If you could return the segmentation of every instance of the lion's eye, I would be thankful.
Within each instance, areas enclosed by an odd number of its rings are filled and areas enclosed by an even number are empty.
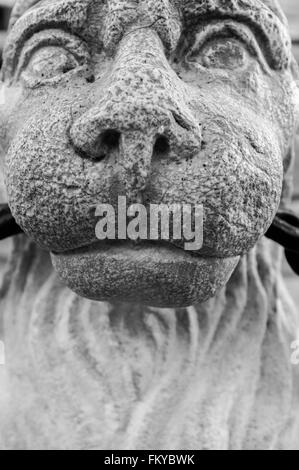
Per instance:
[[[45,80],[51,79],[66,73],[74,69],[80,65],[78,61],[73,54],[61,47],[44,47],[35,52],[31,58],[24,72],[28,78],[29,75],[32,79]]]
[[[44,85],[54,85],[60,81],[69,72],[73,71],[82,74],[90,73],[90,55],[87,44],[79,38],[65,31],[47,29],[39,32],[30,37],[23,45],[19,58],[15,63],[15,67],[13,70],[14,80],[22,79],[24,86],[30,88],[35,88]]]
[[[210,68],[226,68],[230,69],[243,68],[248,62],[248,53],[245,46],[238,40],[231,38],[224,38],[220,40],[216,39],[208,41],[198,53],[190,57],[191,61],[199,63],[205,67]]]
[[[221,22],[217,21],[201,28],[192,39],[193,45],[185,55],[185,59],[187,63],[200,67],[219,70],[244,70],[251,63],[252,59],[258,61],[264,72],[269,74],[269,68],[266,60],[267,52],[261,45],[248,26],[230,20],[226,20]]]
[[[217,38],[208,41],[201,49],[190,54],[189,58],[189,62],[196,63],[208,68],[224,68],[231,69],[242,68],[246,66],[248,62],[249,56],[248,52],[244,44],[240,41],[234,38]]]

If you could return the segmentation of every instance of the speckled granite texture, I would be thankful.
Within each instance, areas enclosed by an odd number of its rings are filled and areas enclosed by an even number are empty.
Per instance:
[[[287,21],[276,1],[244,0],[152,0],[43,0],[18,0],[4,52],[2,92],[6,100],[0,111],[1,146],[7,196],[13,215],[26,234],[15,239],[10,264],[1,285],[1,330],[8,358],[1,385],[0,406],[0,444],[3,448],[208,449],[294,449],[299,447],[299,369],[291,364],[291,344],[298,336],[299,317],[281,278],[281,249],[263,237],[279,208],[289,203],[292,192],[295,129],[298,125],[299,105],[297,85],[298,69],[293,56]],[[99,243],[95,236],[95,208],[98,203],[116,204],[118,196],[126,196],[129,203],[183,203],[204,206],[204,247],[190,254],[182,250],[184,238],[166,243]]]

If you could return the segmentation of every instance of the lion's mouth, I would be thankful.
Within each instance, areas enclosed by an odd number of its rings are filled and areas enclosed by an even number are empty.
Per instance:
[[[197,258],[208,257],[198,252],[184,249],[183,246],[179,246],[169,241],[159,240],[155,241],[151,240],[107,240],[99,241],[99,240],[89,244],[73,249],[60,252],[61,253],[53,251],[53,255],[69,255],[71,256],[97,253],[102,252],[109,252],[113,253],[124,251],[128,253],[136,254],[136,256],[141,255],[143,251],[153,250],[171,254],[175,257],[177,255]]]

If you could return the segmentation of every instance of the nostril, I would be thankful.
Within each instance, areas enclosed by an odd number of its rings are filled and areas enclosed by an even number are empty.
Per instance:
[[[110,129],[103,132],[100,136],[93,148],[93,158],[98,161],[104,160],[105,158],[110,157],[117,152],[118,152],[119,148],[120,139],[121,135],[120,132],[112,129]]]
[[[89,75],[86,79],[87,83],[91,83],[91,84],[95,82],[96,79],[94,75],[93,74]]]
[[[103,131],[99,134],[97,138],[93,139],[84,139],[80,140],[80,133],[78,138],[73,128],[70,135],[71,144],[75,147],[77,153],[83,158],[91,159],[99,162],[105,159],[115,155],[119,151],[119,147],[121,134],[120,132],[116,130],[110,129]]]
[[[156,141],[154,148],[154,155],[156,155],[160,156],[168,154],[170,150],[170,146],[167,137],[163,136],[159,136]]]
[[[102,149],[110,150],[114,150],[119,148],[120,137],[121,135],[119,131],[110,129],[103,132],[100,139],[100,145],[104,148]]]

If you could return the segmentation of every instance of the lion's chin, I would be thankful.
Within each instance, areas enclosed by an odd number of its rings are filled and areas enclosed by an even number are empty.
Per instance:
[[[63,253],[52,253],[51,258],[55,269],[64,283],[72,290],[81,296],[92,300],[103,301],[137,303],[164,308],[171,307],[181,308],[205,301],[214,296],[216,292],[226,284],[238,263],[240,257],[226,258],[210,258],[195,256],[189,252],[170,246],[166,246],[143,243],[139,245],[125,244],[127,243],[109,245],[98,243],[89,247]]]

